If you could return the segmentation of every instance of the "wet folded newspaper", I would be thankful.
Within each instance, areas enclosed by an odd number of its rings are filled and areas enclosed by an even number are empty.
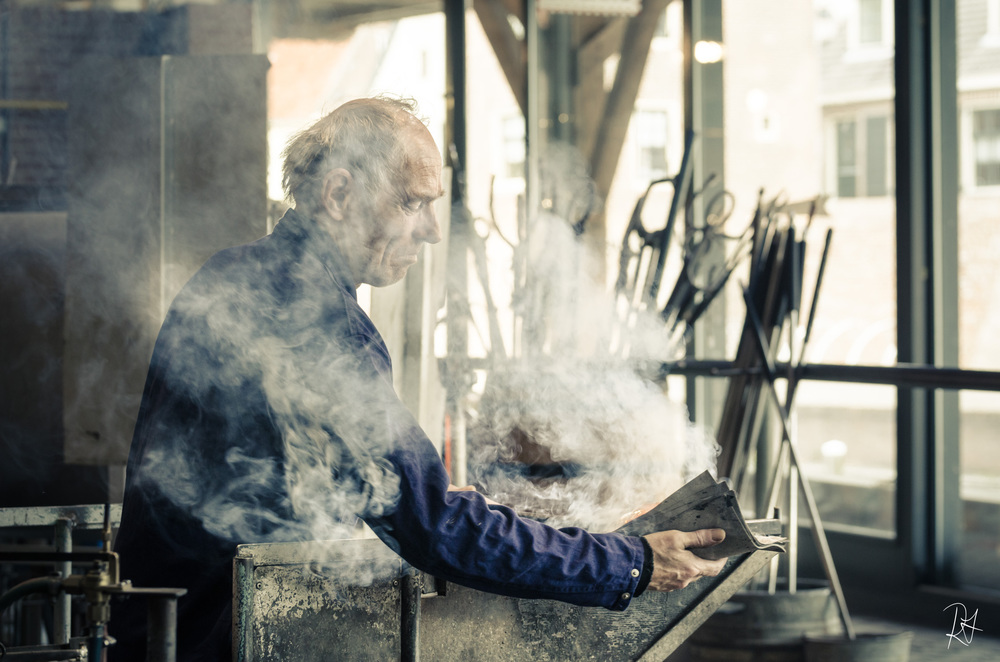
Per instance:
[[[693,553],[707,559],[716,559],[763,550],[784,552],[787,539],[779,535],[767,535],[775,532],[775,520],[744,520],[735,493],[726,482],[716,480],[706,471],[690,481],[652,509],[616,529],[617,533],[640,536],[659,531],[670,530],[690,531],[709,528],[720,528],[726,531],[725,539],[716,545],[704,548],[690,548]],[[772,526],[758,526],[769,522]]]

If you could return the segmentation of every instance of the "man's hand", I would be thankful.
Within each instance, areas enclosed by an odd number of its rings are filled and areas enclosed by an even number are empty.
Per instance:
[[[725,537],[725,532],[721,529],[703,529],[691,532],[671,531],[657,532],[644,536],[652,550],[654,559],[652,576],[648,585],[648,590],[663,591],[671,591],[684,588],[700,577],[719,575],[725,564],[725,558],[713,561],[700,558],[691,552],[689,548],[709,547],[722,541]]]

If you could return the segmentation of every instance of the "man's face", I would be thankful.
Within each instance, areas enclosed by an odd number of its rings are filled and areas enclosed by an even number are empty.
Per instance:
[[[390,285],[402,279],[409,267],[416,263],[423,243],[438,243],[442,238],[432,202],[443,195],[441,158],[431,135],[423,125],[414,120],[402,129],[405,155],[397,186],[393,190],[377,191],[373,200],[368,204],[357,203],[351,215],[355,241],[347,249],[347,258],[358,284],[367,283],[378,287]]]

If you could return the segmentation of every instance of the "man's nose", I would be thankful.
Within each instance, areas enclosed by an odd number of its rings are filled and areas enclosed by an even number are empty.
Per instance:
[[[430,244],[435,244],[440,242],[442,238],[440,227],[436,217],[433,204],[427,204],[422,213],[415,231],[415,238]]]

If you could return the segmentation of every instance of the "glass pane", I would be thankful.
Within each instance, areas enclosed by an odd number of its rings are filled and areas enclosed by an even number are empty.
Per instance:
[[[859,15],[860,20],[859,41],[863,44],[881,43],[882,39],[882,4],[883,0],[859,0],[859,6],[860,10]]]
[[[1000,239],[1000,81],[1000,0],[956,0],[959,138],[959,365],[967,369],[1000,370],[1000,264],[996,257]],[[1000,428],[1000,394],[966,391],[959,394],[960,413],[960,495],[962,507],[962,541],[957,546],[957,579],[964,584],[1000,590],[1000,455],[997,451],[997,432]]]
[[[887,179],[888,171],[888,165],[887,116],[873,116],[866,119],[866,196],[882,196],[888,193]]]
[[[853,121],[843,121],[837,123],[837,142],[836,146],[837,168],[837,194],[841,197],[853,197],[857,195],[856,188],[856,164],[857,160],[856,149],[856,129],[857,123]]]
[[[802,382],[798,388],[795,400],[798,419],[799,456],[814,491],[823,523],[866,529],[880,533],[891,532],[895,529],[896,433],[896,388],[890,386],[817,382]]]
[[[1000,11],[1000,1],[958,0],[956,7],[959,138],[959,206],[958,229],[959,253],[959,365],[965,369],[1000,370],[1000,262],[996,258],[1000,237],[1000,102],[1000,42],[991,27]]]
[[[961,414],[961,465],[960,494],[962,502],[962,543],[956,546],[958,556],[957,573],[960,583],[1000,590],[1000,455],[997,451],[997,432],[1000,428],[1000,393],[961,392],[959,398]]]
[[[881,48],[892,34],[881,2],[863,3],[867,20],[880,47],[859,52],[859,6],[837,0],[777,4],[763,0],[728,0],[723,3],[723,31],[726,37],[725,84],[725,184],[737,201],[730,221],[735,232],[751,219],[762,188],[764,200],[799,202],[827,196],[810,222],[807,204],[798,206],[793,220],[806,242],[801,315],[795,341],[800,343],[812,300],[827,229],[832,230],[832,239],[804,360],[811,364],[894,365],[896,361],[895,206],[892,184],[893,161],[892,138],[894,92],[892,48]],[[797,444],[808,475],[815,474],[824,522],[895,534],[894,505],[896,490],[896,399],[894,387],[808,382],[800,384],[794,402],[797,412]],[[741,334],[744,307],[740,291],[727,292],[727,346],[735,347]],[[784,348],[778,358],[786,361],[790,355]]]

